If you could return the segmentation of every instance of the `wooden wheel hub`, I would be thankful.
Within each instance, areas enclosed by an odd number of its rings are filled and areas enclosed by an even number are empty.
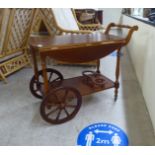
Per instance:
[[[65,108],[65,103],[60,103],[60,108],[63,109]]]

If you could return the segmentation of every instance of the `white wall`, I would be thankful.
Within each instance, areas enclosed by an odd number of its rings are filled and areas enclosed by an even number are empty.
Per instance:
[[[155,27],[152,26],[123,15],[122,18],[122,22],[123,24],[134,25],[138,25],[139,29],[133,36],[131,41],[127,47],[128,52],[129,52],[135,69],[139,82],[141,86],[144,97],[150,114],[150,116],[155,130]]]
[[[111,22],[119,23],[120,21],[121,14],[122,8],[102,8],[103,12],[103,25],[106,26]]]

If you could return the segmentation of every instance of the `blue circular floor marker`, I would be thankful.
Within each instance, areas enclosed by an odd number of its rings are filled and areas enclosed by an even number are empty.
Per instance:
[[[88,126],[81,131],[78,137],[77,141],[77,145],[84,146],[128,146],[128,138],[124,131],[120,128],[112,124],[106,123],[97,123]]]

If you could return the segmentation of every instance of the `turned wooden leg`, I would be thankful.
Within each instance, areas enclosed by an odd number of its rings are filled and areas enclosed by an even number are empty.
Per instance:
[[[115,84],[114,97],[114,101],[116,101],[118,96],[119,80],[120,68],[120,49],[118,49],[117,52],[117,56],[116,65],[115,76],[116,80],[115,78]]]
[[[38,73],[38,69],[37,58],[36,54],[37,50],[32,47],[30,47],[30,50],[32,55],[32,59],[34,67],[34,70],[35,78],[38,82],[38,75],[39,77]]]
[[[97,62],[97,68],[96,72],[99,73],[100,73],[100,59],[98,59]]]
[[[41,62],[43,74],[44,84],[44,90],[45,96],[47,94],[48,90],[48,79],[46,69],[46,57],[41,56]]]

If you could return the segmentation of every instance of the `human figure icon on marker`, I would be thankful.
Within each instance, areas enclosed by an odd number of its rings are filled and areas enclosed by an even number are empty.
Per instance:
[[[85,138],[86,142],[86,146],[91,146],[92,143],[95,138],[95,136],[91,131],[87,134],[86,134]]]
[[[121,142],[121,140],[117,133],[115,133],[114,136],[112,136],[111,140],[113,145],[115,146],[119,146],[119,145]]]

